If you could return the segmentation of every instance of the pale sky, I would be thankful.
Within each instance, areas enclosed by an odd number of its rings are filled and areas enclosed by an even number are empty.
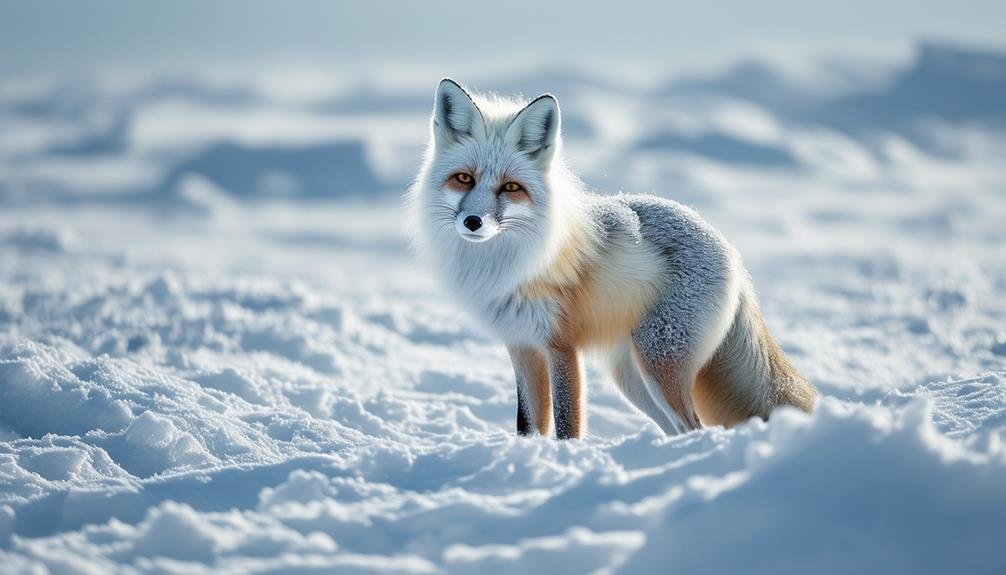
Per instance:
[[[295,62],[357,66],[373,63],[446,67],[457,65],[518,65],[577,62],[653,66],[722,61],[756,53],[887,55],[908,50],[919,38],[942,39],[993,47],[1006,47],[1006,1],[846,0],[823,3],[810,0],[770,0],[727,2],[721,0],[582,2],[513,1],[492,3],[486,8],[474,1],[244,1],[174,0],[158,2],[100,0],[84,2],[41,0],[0,0],[0,70],[18,72],[178,69],[202,65],[249,66]]]

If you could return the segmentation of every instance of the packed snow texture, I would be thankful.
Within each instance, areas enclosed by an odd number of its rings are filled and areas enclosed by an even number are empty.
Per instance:
[[[653,192],[691,205],[735,243],[752,275],[769,326],[796,365],[825,394],[815,414],[779,409],[770,420],[667,437],[620,398],[600,364],[589,364],[589,431],[583,441],[515,436],[515,390],[505,349],[472,327],[410,255],[400,198],[420,160],[437,76],[408,87],[347,80],[327,94],[288,98],[269,78],[156,78],[126,82],[39,79],[5,82],[0,91],[0,482],[0,571],[7,573],[833,573],[1006,573],[1006,212],[1006,56],[926,44],[911,61],[880,74],[834,63],[796,72],[750,62],[711,78],[682,78],[652,86],[612,81],[600,72],[459,78],[501,92],[555,93],[560,101],[569,160],[589,185],[603,192]]]

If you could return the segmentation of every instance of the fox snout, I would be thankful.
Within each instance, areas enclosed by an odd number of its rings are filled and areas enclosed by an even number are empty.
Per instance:
[[[455,228],[458,234],[465,240],[476,243],[488,240],[498,233],[498,227],[494,219],[488,216],[461,213],[456,217]]]

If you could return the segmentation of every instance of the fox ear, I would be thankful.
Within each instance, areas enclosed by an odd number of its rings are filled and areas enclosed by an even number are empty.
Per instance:
[[[517,114],[507,129],[505,138],[509,144],[526,153],[534,159],[547,163],[554,155],[560,129],[560,110],[556,99],[551,94],[544,94],[531,102]]]
[[[485,133],[484,121],[481,112],[472,100],[468,93],[456,82],[449,78],[444,78],[439,84],[436,95],[433,117],[433,131],[435,140],[438,144],[455,142],[464,137],[484,137]]]

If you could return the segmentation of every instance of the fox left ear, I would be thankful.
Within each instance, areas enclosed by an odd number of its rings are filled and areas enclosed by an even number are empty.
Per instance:
[[[551,94],[545,94],[535,99],[519,112],[507,129],[505,138],[509,144],[526,153],[536,160],[547,163],[554,155],[560,129],[560,110],[556,99]]]
[[[460,140],[465,137],[484,138],[485,132],[485,126],[481,112],[473,101],[470,95],[455,81],[449,78],[444,78],[440,83],[437,90],[432,122],[434,136],[437,143],[452,143]]]

